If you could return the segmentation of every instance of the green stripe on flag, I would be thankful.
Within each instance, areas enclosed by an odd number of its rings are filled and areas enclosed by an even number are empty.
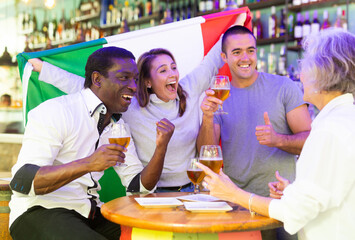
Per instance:
[[[89,55],[98,49],[102,48],[103,44],[107,44],[106,38],[105,38],[77,44],[60,48],[47,50],[38,52],[24,53],[17,55],[17,59],[19,64],[20,75],[22,81],[23,71],[28,59],[35,58],[39,58],[56,66],[70,72],[84,77],[85,73],[85,66]],[[54,98],[66,94],[63,92],[51,85],[38,80],[38,73],[32,72],[28,85],[26,111],[25,121],[27,122],[27,115],[29,111],[48,99]]]

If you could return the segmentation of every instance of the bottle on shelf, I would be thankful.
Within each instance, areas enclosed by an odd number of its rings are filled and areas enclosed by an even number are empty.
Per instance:
[[[222,10],[226,8],[227,1],[225,0],[219,0],[219,9]]]
[[[342,10],[341,24],[343,29],[346,30],[348,30],[348,22],[346,16],[346,14],[345,10]]]
[[[276,56],[274,52],[274,48],[275,48],[274,44],[271,44],[270,47],[270,52],[268,54],[268,73],[275,74],[276,74],[276,63],[277,61]]]
[[[256,12],[256,35],[254,32],[255,37],[258,39],[262,39],[263,37],[263,27],[260,17],[261,19],[261,15],[259,10],[257,11]]]
[[[281,11],[281,15],[279,27],[279,36],[284,36],[286,33],[286,24],[287,26],[286,22],[285,13],[286,9],[284,8],[282,8]]]
[[[313,15],[313,20],[311,24],[311,33],[318,33],[320,30],[320,24],[318,18],[318,14],[317,10],[314,10]]]
[[[277,23],[276,10],[275,6],[272,6],[271,9],[271,14],[269,18],[268,24],[269,28],[269,38],[273,38],[277,37],[278,33],[277,32]]]
[[[286,67],[287,62],[286,51],[286,46],[284,45],[282,45],[280,49],[280,54],[278,62],[278,69],[277,73],[280,75],[285,76],[287,74]]]
[[[149,15],[152,15],[152,9],[153,5],[152,7],[152,1],[151,0],[147,0],[146,3],[145,7],[146,9],[145,14],[146,12],[147,17]]]
[[[294,19],[294,15],[292,14],[291,13],[288,17],[288,23],[287,27],[288,35],[290,36],[294,36],[294,24],[295,26]]]
[[[213,9],[213,1],[211,0],[206,0],[205,10],[208,11],[214,10]]]
[[[334,27],[346,29],[344,30],[347,30],[347,22],[345,14],[345,10],[342,10],[341,7],[338,7],[337,10],[337,17],[334,23]]]
[[[192,16],[192,11],[193,7],[191,1],[193,0],[188,0],[187,5],[186,11],[186,15],[187,19],[190,19]]]
[[[311,24],[309,20],[309,12],[307,12],[309,11],[305,12],[305,20],[303,21],[302,30],[302,38],[304,38],[310,34],[311,30]]]
[[[321,27],[321,30],[327,29],[327,28],[331,27],[331,25],[328,19],[328,11],[326,10],[324,10],[323,15],[323,23]]]
[[[302,0],[301,3],[304,4],[308,4],[309,2],[309,0]]]
[[[302,33],[303,35],[302,30],[303,30],[302,27],[303,23],[302,19],[302,15],[301,13],[297,13],[297,22],[294,27],[294,37],[297,42],[297,45],[301,45],[302,37]]]
[[[338,7],[337,10],[337,15],[336,19],[334,23],[334,27],[338,28],[342,28],[341,19],[341,13],[342,15],[341,7]]]
[[[200,0],[199,3],[199,12],[205,12],[206,10],[206,1],[204,0]]]
[[[260,48],[258,49],[259,55],[259,56],[257,60],[257,70],[260,72],[267,72],[267,64],[265,58],[265,50],[264,48]]]
[[[302,1],[300,0],[293,0],[292,3],[294,6],[297,6],[302,4]]]

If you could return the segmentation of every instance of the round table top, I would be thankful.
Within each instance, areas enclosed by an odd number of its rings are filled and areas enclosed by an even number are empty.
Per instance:
[[[190,194],[179,192],[171,192],[167,193],[163,193],[141,194],[121,197],[104,204],[101,208],[102,215],[107,219],[113,222],[126,226],[153,230],[177,232],[190,233],[209,233],[235,231],[250,231],[271,229],[281,227],[282,223],[274,219],[259,215],[251,216],[249,211],[235,204],[228,202],[229,205],[233,207],[233,210],[226,212],[191,212],[186,210],[184,206],[172,207],[146,208],[138,204],[134,198],[141,197],[175,197]]]

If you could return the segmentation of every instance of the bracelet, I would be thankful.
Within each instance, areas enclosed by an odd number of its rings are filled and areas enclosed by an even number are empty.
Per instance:
[[[255,214],[256,213],[251,210],[252,200],[255,195],[254,193],[251,193],[249,199],[249,211],[251,216],[254,216]]]

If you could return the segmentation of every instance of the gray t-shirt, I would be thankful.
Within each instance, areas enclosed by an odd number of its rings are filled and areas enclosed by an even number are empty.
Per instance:
[[[295,176],[295,156],[277,148],[269,147],[258,143],[255,134],[255,127],[259,125],[265,125],[263,116],[264,112],[268,112],[271,123],[275,131],[282,134],[292,134],[286,120],[286,114],[304,103],[301,90],[288,78],[265,73],[259,73],[257,80],[250,86],[246,88],[236,88],[231,85],[231,96],[223,103],[223,109],[229,114],[221,115],[215,115],[214,122],[221,126],[221,139],[224,162],[224,172],[241,188],[254,193],[264,196],[269,196],[269,190],[267,184],[272,181],[276,181],[275,176],[275,171],[278,170],[283,177],[293,181]]]

